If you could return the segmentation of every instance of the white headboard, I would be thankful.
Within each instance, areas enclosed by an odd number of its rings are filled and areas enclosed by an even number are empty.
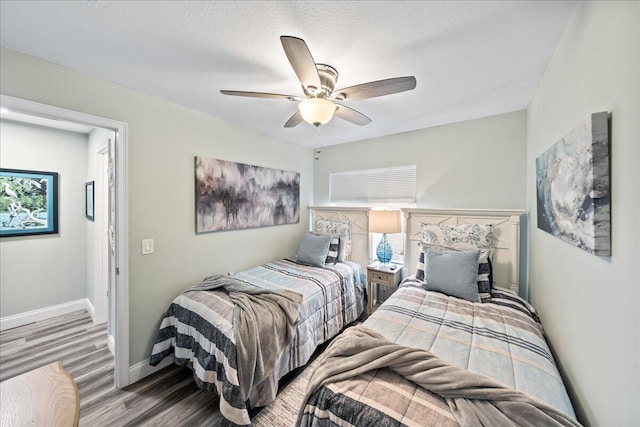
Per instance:
[[[310,207],[311,229],[316,220],[331,220],[351,223],[351,253],[348,258],[360,264],[363,269],[370,263],[370,236],[368,232],[369,214],[371,208],[347,207]]]
[[[421,240],[422,229],[421,224],[426,223],[454,225],[471,224],[493,224],[492,238],[494,250],[492,260],[494,285],[513,290],[517,293],[519,288],[520,230],[520,216],[525,212],[521,210],[470,210],[402,209],[406,223],[405,224],[406,237],[405,244],[405,276],[415,274],[420,248],[418,244]]]

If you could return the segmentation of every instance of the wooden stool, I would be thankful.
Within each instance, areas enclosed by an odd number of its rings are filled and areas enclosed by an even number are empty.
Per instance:
[[[64,370],[61,362],[57,361],[0,383],[0,426],[77,426],[79,419],[79,396],[77,386],[68,373]]]

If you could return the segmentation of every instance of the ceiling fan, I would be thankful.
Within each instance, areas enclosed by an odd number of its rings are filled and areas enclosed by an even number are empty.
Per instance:
[[[227,95],[262,98],[283,99],[291,101],[299,101],[298,109],[285,124],[285,128],[294,127],[300,124],[303,120],[316,126],[327,123],[335,115],[340,118],[355,124],[363,126],[371,122],[370,118],[360,112],[334,101],[344,101],[359,100],[397,93],[414,89],[416,85],[416,80],[414,76],[392,78],[369,82],[335,90],[335,86],[338,79],[338,73],[336,69],[328,65],[315,62],[304,40],[293,36],[281,36],[280,38],[286,55],[300,82],[305,96],[298,96],[259,92],[221,90],[222,94]]]

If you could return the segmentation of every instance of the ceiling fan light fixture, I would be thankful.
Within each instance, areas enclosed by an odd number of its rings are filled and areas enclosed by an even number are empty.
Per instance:
[[[317,127],[330,121],[333,116],[336,109],[336,105],[330,101],[324,98],[309,98],[301,101],[298,106],[300,112],[304,120],[304,121]]]
[[[246,91],[224,90],[219,91],[224,95],[272,99],[283,99],[299,102],[298,109],[284,124],[284,128],[293,128],[304,121],[317,127],[330,121],[335,115],[340,119],[362,126],[369,124],[372,120],[360,112],[345,105],[332,102],[353,101],[394,94],[415,89],[416,85],[416,80],[414,76],[397,77],[359,84],[334,91],[338,78],[338,71],[330,65],[315,62],[304,40],[297,37],[282,35],[280,39],[287,58],[300,83],[304,97],[273,93]]]

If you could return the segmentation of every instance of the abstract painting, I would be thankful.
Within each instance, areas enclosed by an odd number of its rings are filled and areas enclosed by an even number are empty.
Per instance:
[[[42,234],[56,234],[58,230],[58,174],[53,172],[46,172],[10,169],[0,169],[0,237],[18,236]]]
[[[604,256],[611,256],[610,219],[610,201],[609,168],[610,162],[609,117],[608,112],[599,112],[592,115],[536,159],[537,215],[538,228],[595,255]]]
[[[196,218],[196,233],[200,233],[298,223],[300,218],[300,173],[196,156],[195,162]]]

